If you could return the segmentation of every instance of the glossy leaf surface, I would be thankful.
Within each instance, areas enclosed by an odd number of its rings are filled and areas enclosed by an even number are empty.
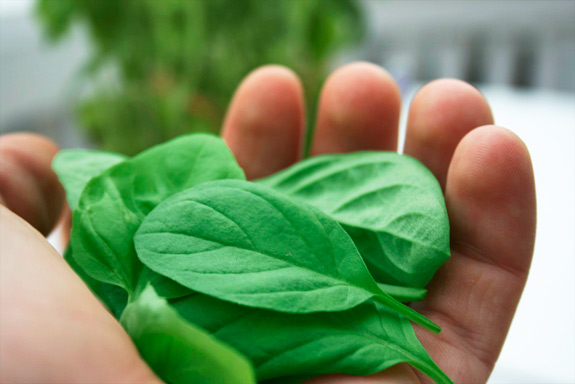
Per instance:
[[[173,194],[207,181],[234,178],[244,178],[244,173],[239,167],[223,140],[214,136],[201,134],[183,136],[146,151],[109,169],[102,174],[90,180],[82,194],[79,205],[73,217],[74,225],[71,238],[76,262],[97,280],[124,287],[128,292],[135,293],[143,266],[137,258],[132,240],[135,233],[145,216],[159,203]]]
[[[424,287],[449,256],[449,223],[441,188],[431,172],[420,162],[410,157],[391,152],[360,152],[348,154],[317,156],[303,161],[279,173],[258,181],[261,183],[319,208],[341,223],[350,233],[376,280],[383,283],[416,287]]]
[[[72,211],[76,209],[82,192],[87,183],[94,177],[99,175],[109,168],[127,159],[127,157],[123,155],[111,152],[95,150],[74,149],[60,151],[53,160],[52,167],[57,174],[61,183],[65,187],[67,201]]]
[[[162,203],[146,217],[134,238],[138,257],[151,269],[193,290],[243,305],[294,313],[346,310],[372,298],[414,321],[435,331],[440,330],[427,319],[383,293],[372,278],[350,238],[337,222],[312,206],[295,201],[267,187],[245,181],[228,180],[206,183],[178,194]]]
[[[417,339],[410,323],[403,318],[376,306],[371,301],[347,311],[339,312],[322,312],[306,314],[290,314],[260,309],[255,309],[226,302],[201,294],[193,294],[187,297],[169,301],[183,317],[205,329],[221,340],[229,344],[250,358],[255,368],[258,380],[285,382],[285,376],[297,376],[301,379],[329,373],[343,373],[357,375],[365,375],[377,372],[402,362],[409,363],[439,383],[451,382],[432,361]]]
[[[141,355],[159,377],[166,382],[173,384],[183,384],[187,383],[208,384],[216,383],[227,384],[246,384],[255,383],[254,373],[250,363],[245,357],[180,316],[167,302],[156,294],[152,287],[148,286],[136,300],[128,305],[124,311],[121,322],[124,327],[133,340]]]

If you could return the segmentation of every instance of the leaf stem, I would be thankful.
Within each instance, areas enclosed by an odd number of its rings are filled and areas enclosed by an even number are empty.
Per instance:
[[[382,294],[375,295],[375,300],[381,304],[397,313],[397,314],[406,318],[421,326],[435,334],[439,333],[441,330],[441,328],[430,320],[428,319],[411,308],[401,303],[387,294],[382,292]]]
[[[392,297],[401,302],[410,302],[419,301],[425,298],[427,290],[423,288],[408,287],[378,283],[377,284],[381,290]]]

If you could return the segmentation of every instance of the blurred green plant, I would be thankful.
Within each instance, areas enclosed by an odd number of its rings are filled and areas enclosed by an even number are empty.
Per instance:
[[[36,11],[48,36],[54,41],[64,38],[76,21],[86,26],[93,43],[93,54],[85,68],[89,80],[97,80],[104,69],[113,74],[112,80],[96,81],[92,90],[79,106],[79,123],[101,148],[132,155],[150,146],[187,132],[198,131],[218,132],[227,106],[236,87],[244,76],[256,67],[270,63],[288,66],[300,76],[304,84],[308,111],[312,121],[321,84],[326,74],[330,58],[344,46],[358,41],[362,36],[364,23],[356,0],[49,0],[37,0]]]

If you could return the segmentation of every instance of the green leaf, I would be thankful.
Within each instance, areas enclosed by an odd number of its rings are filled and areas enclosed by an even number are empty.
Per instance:
[[[123,287],[99,281],[93,278],[84,271],[77,263],[72,255],[73,253],[71,245],[69,245],[64,254],[64,259],[74,271],[84,282],[92,292],[110,311],[118,320],[121,317],[122,313],[128,302],[128,292]],[[156,291],[160,296],[168,299],[182,297],[189,294],[190,290],[163,276],[157,274],[145,267],[141,272],[140,284],[136,291],[136,297],[148,285],[152,285]]]
[[[144,267],[141,273],[136,290],[135,294],[138,295],[151,284],[158,295],[164,298],[169,299],[182,297],[190,294],[190,290],[174,281],[153,271],[148,268]]]
[[[73,253],[72,248],[69,244],[64,254],[64,259],[74,271],[84,282],[92,292],[109,310],[116,318],[120,318],[128,300],[128,293],[124,288],[96,280],[91,277],[78,265],[72,255]]]
[[[201,327],[246,355],[254,365],[258,380],[269,380],[270,384],[287,376],[299,376],[308,377],[330,373],[343,373],[355,375],[365,375],[377,372],[402,362],[409,363],[439,383],[451,383],[448,377],[434,364],[417,339],[409,321],[369,302],[349,310],[340,312],[320,312],[308,314],[290,314],[241,306],[199,294],[193,294],[187,297],[169,301],[184,318]]]
[[[244,178],[244,173],[238,165],[223,140],[211,135],[197,134],[183,136],[148,150],[109,169],[89,182],[83,192],[78,207],[74,213],[71,239],[76,262],[94,279],[123,287],[132,295],[143,284],[139,281],[143,266],[136,255],[132,239],[145,216],[158,204],[171,195],[204,182],[219,179]]]
[[[66,195],[69,207],[73,212],[76,208],[82,192],[89,181],[113,166],[127,159],[124,155],[106,151],[79,149],[61,150],[53,160],[52,165],[66,191]],[[118,286],[98,281],[92,278],[78,265],[73,256],[72,248],[70,243],[64,254],[64,258],[77,275],[83,280],[95,296],[99,298],[115,317],[119,318],[127,303],[128,297],[126,290]]]
[[[449,223],[442,191],[433,174],[418,161],[408,156],[390,152],[359,152],[348,154],[318,156],[303,161],[281,172],[259,181],[263,184],[313,205],[319,208],[341,223],[350,234],[376,280],[388,284],[417,287],[424,287],[449,256]]]
[[[193,290],[243,305],[285,312],[302,313],[345,310],[356,306],[373,297],[393,310],[434,331],[439,331],[438,327],[422,316],[383,293],[372,278],[350,238],[338,223],[312,206],[294,201],[267,187],[246,181],[226,180],[206,183],[178,194],[162,203],[145,218],[134,238],[135,247],[140,260],[151,269]]]
[[[166,382],[173,384],[193,383],[202,384],[220,383],[225,384],[244,384],[255,383],[254,373],[250,362],[242,355],[183,318],[163,299],[158,296],[151,286],[148,286],[136,300],[128,305],[124,311],[121,322],[127,332],[131,337],[141,355],[159,377]]]
[[[99,175],[109,168],[127,159],[127,157],[123,155],[111,152],[95,150],[76,149],[60,151],[53,160],[52,166],[58,177],[65,189],[68,203],[73,212],[76,208],[82,192],[88,182],[94,177]]]

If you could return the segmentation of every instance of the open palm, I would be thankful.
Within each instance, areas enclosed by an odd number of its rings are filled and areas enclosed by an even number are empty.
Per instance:
[[[475,88],[457,80],[438,80],[419,90],[410,108],[404,152],[421,160],[437,177],[444,191],[450,220],[452,257],[439,271],[428,287],[429,293],[425,300],[412,306],[442,327],[443,332],[436,336],[416,328],[419,339],[439,367],[457,383],[480,383],[486,381],[500,352],[527,277],[534,243],[535,221],[535,194],[531,162],[526,147],[512,132],[495,126],[488,104]],[[62,206],[63,192],[50,168],[50,162],[57,149],[50,141],[36,136],[18,134],[0,137],[0,150],[3,165],[0,169],[0,194],[3,204],[13,212],[0,207],[1,264],[0,291],[0,379],[11,382],[37,382],[152,383],[158,381],[138,355],[129,338],[37,231],[33,230],[21,217],[45,235],[53,227]],[[264,177],[300,160],[305,118],[301,83],[293,73],[281,67],[264,67],[250,74],[240,86],[229,109],[222,135],[250,179]],[[367,150],[397,150],[400,94],[392,78],[383,70],[371,64],[355,63],[344,67],[333,73],[325,84],[320,101],[312,155]],[[365,377],[334,375],[313,379],[314,383],[357,383],[426,382],[427,378],[405,365],[400,365],[384,372]]]

